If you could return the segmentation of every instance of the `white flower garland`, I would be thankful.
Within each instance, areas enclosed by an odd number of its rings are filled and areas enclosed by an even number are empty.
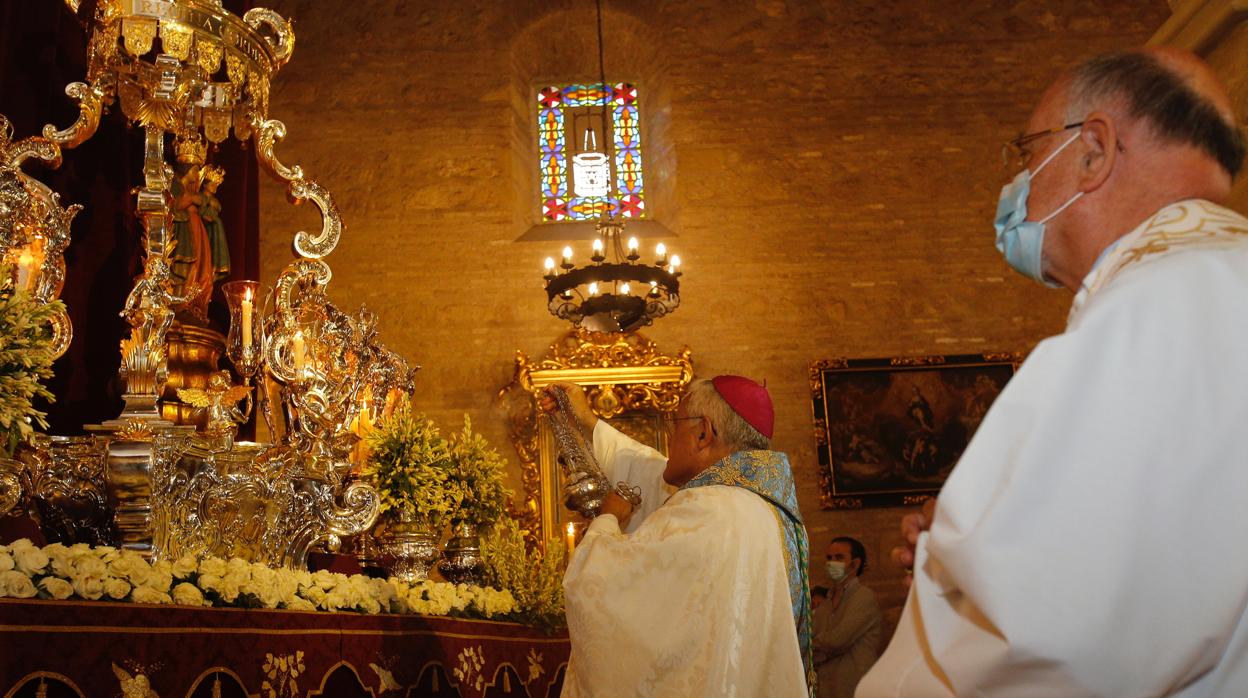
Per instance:
[[[50,544],[41,548],[24,538],[0,547],[0,597],[105,600],[190,606],[225,606],[274,608],[305,611],[338,611],[445,616],[451,614],[487,618],[515,613],[517,604],[510,591],[472,585],[425,581],[410,585],[394,578],[382,580],[360,575],[275,569],[240,559],[186,556],[178,560],[150,563],[136,552],[104,546]]]

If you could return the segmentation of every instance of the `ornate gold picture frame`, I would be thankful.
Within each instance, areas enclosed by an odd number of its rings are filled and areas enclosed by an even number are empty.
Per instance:
[[[821,502],[824,509],[853,509],[866,507],[916,504],[937,493],[991,405],[1022,361],[1021,353],[986,354],[817,361],[810,366],[810,380],[820,472]]]
[[[554,444],[545,420],[538,416],[537,394],[548,385],[566,382],[584,386],[594,412],[631,437],[666,452],[666,439],[660,423],[663,415],[675,412],[684,389],[692,379],[693,368],[688,347],[672,355],[662,354],[651,340],[635,333],[596,333],[577,328],[553,343],[544,358],[534,363],[518,351],[513,381],[499,393],[508,413],[510,437],[520,459],[524,501],[515,513],[532,541],[541,542],[562,536],[563,525],[573,515],[563,506],[561,476]]]

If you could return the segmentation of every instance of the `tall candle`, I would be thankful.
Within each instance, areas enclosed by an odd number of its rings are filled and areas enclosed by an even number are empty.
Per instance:
[[[568,557],[570,558],[575,548],[576,536],[575,526],[573,522],[567,522],[565,530],[565,537],[567,553]]]
[[[295,371],[302,377],[302,373],[304,369],[306,360],[306,350],[302,331],[296,331],[292,343],[293,362]]]
[[[245,352],[250,349],[252,342],[252,322],[253,304],[251,296],[251,289],[247,288],[241,306],[242,349]]]

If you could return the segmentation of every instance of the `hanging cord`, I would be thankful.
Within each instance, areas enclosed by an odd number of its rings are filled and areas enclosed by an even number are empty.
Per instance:
[[[602,9],[602,0],[595,0],[597,31],[597,43],[599,64],[600,82],[602,93],[602,130],[604,142],[604,151],[607,157],[608,191],[608,201],[614,183],[613,168],[613,154],[614,134],[608,131],[608,98],[610,91],[605,79],[605,54],[603,34]],[[604,215],[604,219],[608,220],[612,218],[609,202],[608,207]]]

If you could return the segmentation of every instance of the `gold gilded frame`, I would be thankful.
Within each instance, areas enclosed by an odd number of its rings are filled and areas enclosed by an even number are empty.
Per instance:
[[[498,393],[508,413],[509,436],[520,460],[524,500],[513,512],[530,541],[540,543],[563,535],[555,526],[563,500],[557,490],[557,465],[537,409],[537,394],[543,387],[567,381],[585,387],[592,408],[599,417],[609,419],[629,413],[661,415],[675,412],[681,395],[693,376],[691,350],[686,347],[673,355],[662,354],[654,342],[636,333],[597,333],[578,328],[565,334],[552,344],[544,358],[535,362],[518,350],[513,380]]]

